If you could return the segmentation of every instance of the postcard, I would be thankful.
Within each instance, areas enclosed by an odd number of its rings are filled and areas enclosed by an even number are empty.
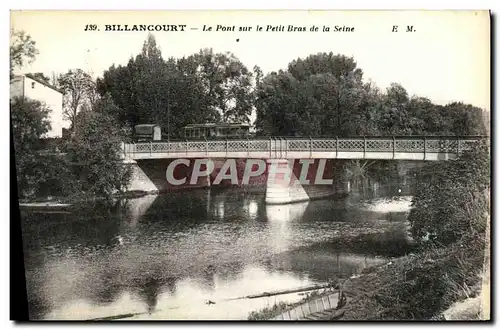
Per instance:
[[[12,223],[20,223],[25,280],[10,287],[25,288],[29,320],[187,320],[191,321],[226,320],[322,321],[371,320],[490,320],[490,98],[490,11],[342,11],[324,10],[44,11],[11,11],[10,52],[10,105],[13,152],[20,218],[13,215]]]

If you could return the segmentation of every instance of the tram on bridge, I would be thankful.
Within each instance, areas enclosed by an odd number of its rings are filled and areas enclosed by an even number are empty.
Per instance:
[[[187,139],[212,139],[225,138],[245,138],[250,137],[250,125],[243,123],[222,123],[218,124],[212,123],[205,124],[191,124],[184,127],[184,137]]]
[[[232,139],[247,138],[251,136],[249,124],[241,123],[208,123],[204,124],[191,124],[183,127],[183,138],[189,140],[202,140],[209,139],[213,140],[218,139]],[[165,141],[166,137],[160,126],[155,124],[139,124],[134,127],[133,136],[133,142],[155,142]]]

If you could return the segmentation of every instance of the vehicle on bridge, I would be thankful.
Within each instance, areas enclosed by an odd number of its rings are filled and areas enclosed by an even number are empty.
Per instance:
[[[151,124],[139,124],[134,127],[133,138],[135,142],[156,141],[161,141],[162,139],[162,135],[161,128],[159,125]]]
[[[187,139],[206,139],[229,138],[246,138],[250,137],[250,125],[243,123],[222,123],[218,124],[214,123],[209,123],[205,124],[191,124],[184,127],[184,137]]]

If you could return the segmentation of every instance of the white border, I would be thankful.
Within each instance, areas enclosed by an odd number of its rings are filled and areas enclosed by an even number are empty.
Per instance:
[[[233,0],[200,0],[196,1],[178,0],[172,0],[165,4],[159,4],[155,1],[141,0],[142,1],[109,0],[105,2],[101,0],[76,0],[72,1],[48,0],[41,2],[34,0],[11,1],[10,5],[0,12],[1,17],[0,21],[3,26],[1,35],[5,45],[9,42],[9,13],[7,9],[75,9],[100,10],[112,9],[119,10],[131,9],[136,10],[197,9],[365,9],[457,9],[491,9],[494,14],[498,14],[499,1],[493,0],[481,0],[471,1],[459,0],[451,1],[427,0],[413,1],[381,0],[377,1],[361,0],[341,1],[337,0],[323,1],[315,0],[301,1],[283,0],[279,1],[265,0],[253,0],[246,2],[237,2]],[[5,108],[2,114],[3,118],[0,122],[0,131],[3,137],[0,141],[1,155],[9,155],[9,121],[7,104],[9,86],[5,78],[4,96],[3,103]],[[0,181],[3,187],[0,198],[1,208],[5,212],[10,209],[9,193],[7,184],[10,179],[10,165],[6,160],[0,163],[2,167]],[[1,320],[9,320],[9,309],[16,307],[10,305],[10,296],[5,293],[10,292],[9,274],[5,271],[1,273],[3,285],[1,308],[4,314]],[[7,265],[9,261],[9,222],[6,215],[0,222],[2,227],[0,231],[4,236],[0,250],[2,254],[2,265]],[[4,77],[7,77],[7,52],[0,52],[4,66]],[[175,328],[188,325],[157,324],[171,328]],[[360,326],[354,324],[334,325],[338,328]],[[498,39],[498,20],[495,27],[495,35]],[[427,324],[417,324],[417,326],[440,326]],[[9,322],[6,327],[13,327],[15,323]],[[490,111],[495,111],[497,101]],[[496,89],[491,91],[497,95],[498,85]],[[365,324],[370,327],[377,326],[376,324]],[[471,324],[473,328],[481,324]],[[266,324],[259,327],[267,327],[271,326]],[[82,325],[71,325],[78,328]],[[492,205],[499,204],[492,201]],[[134,327],[141,325],[127,325]],[[214,324],[218,328],[221,324]],[[403,326],[398,323],[394,326]],[[2,7],[8,2],[3,2]],[[500,226],[496,225],[497,231]],[[97,326],[104,328],[105,325]],[[492,124],[496,126],[496,121]],[[231,326],[237,324],[227,324]],[[204,326],[207,324],[198,324]]]

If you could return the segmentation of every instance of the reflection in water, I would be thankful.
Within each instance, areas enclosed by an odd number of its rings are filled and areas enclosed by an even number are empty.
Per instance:
[[[258,216],[258,202],[255,200],[248,200],[247,208],[249,217],[253,220]]]
[[[124,210],[128,217],[130,227],[135,228],[142,217],[148,210],[154,202],[159,195],[147,195],[140,198],[130,199],[126,199],[121,201],[121,210]]]
[[[302,218],[303,215],[306,209],[310,202],[303,202],[299,203],[280,205],[266,205],[266,210],[267,218],[270,223],[284,223],[296,220]]]
[[[303,202],[305,203],[300,203],[280,205],[267,205],[265,206],[270,236],[269,237],[271,241],[270,244],[274,246],[275,253],[280,253],[287,250],[290,246],[289,242],[293,234],[293,227],[292,222],[302,218],[309,202]]]
[[[225,219],[224,218],[225,213],[224,204],[225,206],[224,201],[221,201],[217,202],[217,213],[216,211],[217,217],[221,220]]]
[[[225,301],[231,298],[268,291],[292,288],[349,276],[366,267],[385,261],[386,257],[394,254],[394,245],[403,253],[406,241],[404,227],[404,214],[383,212],[384,208],[377,207],[376,212],[362,205],[344,201],[321,200],[287,205],[265,205],[263,194],[253,194],[235,189],[219,191],[202,190],[144,197],[120,203],[118,208],[85,206],[71,214],[26,214],[23,219],[23,240],[25,247],[25,259],[31,318],[52,319],[86,319],[131,313],[146,313],[135,318],[160,319],[244,319],[250,311],[261,308],[283,299],[293,301],[302,298],[296,294],[260,299]],[[382,232],[387,236],[363,236],[358,249],[341,245],[347,235],[369,233]],[[208,299],[217,303],[212,305],[204,304]]]
[[[160,284],[159,279],[155,278],[148,278],[148,280],[144,282],[140,283],[139,290],[139,294],[144,301],[146,301],[148,308],[147,308],[149,313],[153,312],[156,308],[158,295],[159,294]]]

